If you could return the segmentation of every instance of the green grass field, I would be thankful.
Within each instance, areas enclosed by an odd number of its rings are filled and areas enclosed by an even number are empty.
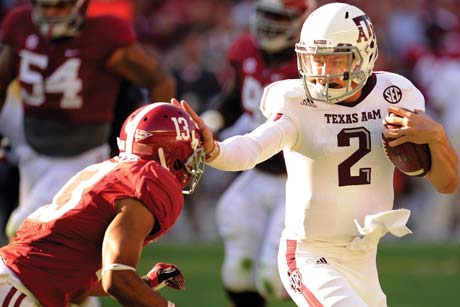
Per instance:
[[[378,260],[382,286],[387,295],[389,307],[460,307],[460,247],[456,245],[446,246],[397,245],[387,244],[381,244]],[[186,290],[178,291],[167,289],[161,290],[163,295],[181,307],[224,307],[228,306],[220,281],[220,267],[223,256],[223,246],[218,244],[197,246],[177,245],[163,243],[150,245],[145,249],[140,263],[138,267],[138,272],[145,272],[155,263],[159,261],[177,264],[182,270],[186,279]],[[102,307],[120,306],[109,298],[102,298]],[[268,307],[283,307],[296,306],[292,303],[284,302],[273,302]]]

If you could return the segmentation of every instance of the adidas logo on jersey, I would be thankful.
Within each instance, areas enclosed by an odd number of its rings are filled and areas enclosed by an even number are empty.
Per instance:
[[[323,257],[322,257],[316,261],[316,264],[327,264],[327,262],[325,258]]]
[[[301,105],[310,107],[317,108],[317,106],[311,99],[307,98],[305,99],[303,99],[300,103]]]

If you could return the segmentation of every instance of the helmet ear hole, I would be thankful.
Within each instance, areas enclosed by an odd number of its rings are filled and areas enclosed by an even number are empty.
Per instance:
[[[178,159],[176,159],[173,165],[174,169],[177,171],[183,168],[184,164]]]

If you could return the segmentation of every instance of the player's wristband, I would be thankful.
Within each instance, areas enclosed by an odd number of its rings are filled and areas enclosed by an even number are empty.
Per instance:
[[[220,152],[220,146],[218,142],[214,141],[214,146],[212,150],[208,153],[205,156],[205,160],[206,162],[210,162],[216,159]]]

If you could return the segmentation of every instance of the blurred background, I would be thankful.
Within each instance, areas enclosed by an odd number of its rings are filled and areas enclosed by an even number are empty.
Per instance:
[[[186,100],[199,112],[206,112],[214,98],[228,86],[232,71],[225,60],[226,52],[236,37],[249,30],[250,20],[254,7],[255,0],[92,0],[88,14],[113,13],[131,21],[139,40],[173,72],[177,82],[177,98]],[[375,69],[396,72],[409,78],[425,95],[428,113],[444,124],[455,149],[460,149],[460,0],[393,0],[377,1],[355,0],[346,2],[356,5],[368,14],[373,22],[379,45],[379,56]],[[384,238],[379,263],[383,277],[382,283],[391,298],[388,303],[393,306],[457,306],[460,298],[460,196],[458,192],[451,196],[440,195],[422,179],[395,173],[394,182],[396,197],[395,207],[412,209],[412,215],[409,224],[414,233],[402,239]],[[225,306],[224,292],[220,289],[219,273],[223,250],[216,225],[215,206],[218,198],[236,175],[208,168],[194,196],[186,196],[185,210],[173,230],[153,246],[148,248],[143,258],[146,269],[152,261],[151,257],[183,264],[186,278],[190,274],[188,287],[185,293],[168,293],[181,306]],[[14,158],[8,158],[10,150],[7,138],[1,142],[3,150],[0,166],[0,225],[3,229],[8,216],[17,203],[19,178]],[[1,0],[0,20],[9,9],[29,1]],[[105,299],[102,306],[116,306]],[[317,0],[318,5],[334,2]],[[6,242],[4,234],[0,233],[1,242]],[[7,128],[0,125],[0,133]],[[279,306],[293,306],[281,302]]]

